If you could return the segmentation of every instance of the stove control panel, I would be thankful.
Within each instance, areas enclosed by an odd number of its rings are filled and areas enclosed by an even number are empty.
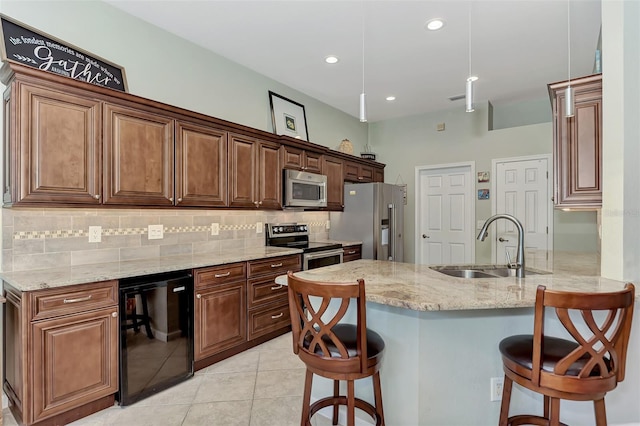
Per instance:
[[[278,237],[287,236],[304,235],[308,235],[309,231],[308,229],[308,225],[304,224],[291,223],[287,224],[266,224],[266,233],[268,237]]]

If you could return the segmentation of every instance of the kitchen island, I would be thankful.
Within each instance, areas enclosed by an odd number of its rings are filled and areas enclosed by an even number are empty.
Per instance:
[[[544,252],[527,255],[527,268],[546,273],[531,274],[522,279],[513,277],[468,279],[448,276],[422,265],[369,260],[362,260],[296,273],[301,278],[330,282],[346,282],[364,278],[366,285],[368,326],[382,335],[387,345],[381,372],[386,423],[392,425],[496,425],[498,420],[500,402],[490,402],[490,378],[503,376],[498,344],[502,338],[516,334],[530,334],[533,330],[533,309],[537,285],[569,291],[608,292],[623,289],[624,283],[599,277],[597,255],[574,253],[556,253],[555,258]],[[606,398],[609,424],[640,423],[640,368],[636,361],[640,355],[640,323],[635,315],[628,357],[626,380]],[[562,401],[561,420],[570,424],[590,424],[594,423],[592,403]],[[511,413],[539,413],[542,408],[542,397],[514,386]],[[318,398],[331,392],[331,383],[319,378],[314,381],[313,397]],[[371,386],[365,382],[356,385],[356,392],[366,400],[372,401]],[[557,321],[552,320],[547,323],[548,334],[561,335],[566,334]],[[286,283],[286,277],[279,277],[275,282]],[[350,311],[348,321],[355,321],[354,313]]]

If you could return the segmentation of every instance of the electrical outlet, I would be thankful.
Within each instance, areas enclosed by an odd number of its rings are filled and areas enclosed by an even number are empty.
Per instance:
[[[148,238],[149,240],[156,239],[163,239],[163,233],[164,229],[162,224],[158,225],[148,225]]]
[[[219,232],[220,228],[219,223],[211,223],[211,228],[210,226],[211,234],[214,236],[219,235]]]
[[[261,234],[263,231],[263,223],[261,222],[256,222],[256,232],[257,234]]]
[[[326,225],[326,229],[329,230],[330,228],[330,220],[327,220]]]
[[[97,243],[101,242],[101,235],[102,231],[101,226],[89,226],[89,242],[92,243]]]
[[[504,377],[493,377],[490,381],[491,392],[490,395],[490,401],[501,401],[502,397],[504,382]]]

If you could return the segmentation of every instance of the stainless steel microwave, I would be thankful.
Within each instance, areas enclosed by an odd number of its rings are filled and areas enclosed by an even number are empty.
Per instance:
[[[327,176],[318,174],[305,172],[294,170],[284,170],[284,198],[284,207],[327,207]]]

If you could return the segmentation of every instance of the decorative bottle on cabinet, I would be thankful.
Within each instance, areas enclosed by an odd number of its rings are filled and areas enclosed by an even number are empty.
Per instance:
[[[556,208],[585,209],[594,209],[602,207],[602,74],[597,74],[570,80],[571,85],[575,91],[575,115],[568,118],[564,116],[565,90],[568,85],[567,81],[549,84],[548,88],[551,101],[554,126],[554,203]]]

